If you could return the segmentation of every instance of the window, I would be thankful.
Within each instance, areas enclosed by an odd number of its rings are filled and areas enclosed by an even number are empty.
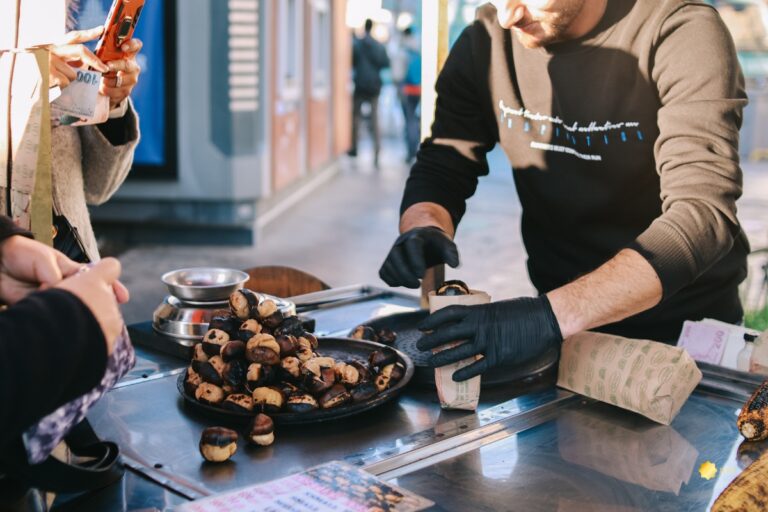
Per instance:
[[[301,7],[298,0],[281,0],[278,4],[279,27],[278,38],[278,66],[279,73],[278,92],[285,99],[295,99],[300,96],[301,76],[301,44],[303,31],[301,20]]]
[[[331,22],[329,1],[325,0],[316,0],[313,2],[312,17],[312,25],[311,29],[312,39],[311,52],[312,50],[312,85],[313,93],[324,93],[330,84],[331,52]]]

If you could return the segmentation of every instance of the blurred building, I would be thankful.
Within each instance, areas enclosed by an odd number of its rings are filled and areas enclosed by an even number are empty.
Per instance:
[[[347,0],[154,0],[147,2],[135,35],[145,41],[141,57],[142,75],[133,95],[141,119],[142,139],[130,179],[107,204],[91,209],[97,231],[125,242],[206,243],[253,244],[258,226],[278,213],[281,206],[332,171],[335,160],[348,149],[351,132],[351,32],[345,21]],[[112,0],[81,0],[79,27],[102,24]]]

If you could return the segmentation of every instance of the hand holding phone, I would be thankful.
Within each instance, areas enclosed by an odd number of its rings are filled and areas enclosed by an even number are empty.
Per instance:
[[[103,33],[96,47],[95,54],[101,61],[106,62],[117,60],[124,58],[125,54],[121,47],[125,43],[131,39],[144,5],[144,0],[114,0],[106,20]]]

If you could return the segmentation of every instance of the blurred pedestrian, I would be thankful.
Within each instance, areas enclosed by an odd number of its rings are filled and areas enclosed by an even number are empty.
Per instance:
[[[420,139],[420,122],[419,107],[421,96],[421,55],[419,42],[413,35],[410,27],[405,30],[402,45],[406,58],[406,71],[400,89],[400,94],[405,120],[405,128],[407,155],[405,162],[409,163],[415,158]]]
[[[372,19],[366,19],[365,24],[365,35],[361,38],[356,38],[353,44],[353,76],[355,88],[353,98],[353,123],[352,146],[348,154],[352,156],[357,156],[357,148],[359,133],[359,126],[364,105],[369,105],[369,113],[368,119],[374,146],[374,165],[377,169],[379,165],[380,141],[380,134],[378,124],[378,100],[382,85],[381,70],[389,67],[390,63],[386,50],[382,44],[374,39],[371,35],[373,24]]]

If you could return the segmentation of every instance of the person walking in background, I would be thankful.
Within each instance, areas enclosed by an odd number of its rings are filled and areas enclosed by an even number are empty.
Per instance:
[[[363,105],[368,104],[370,109],[369,123],[374,146],[374,165],[377,169],[379,165],[380,141],[380,134],[378,124],[378,100],[382,85],[380,73],[382,69],[388,68],[390,64],[388,56],[383,45],[371,36],[373,21],[368,18],[365,22],[365,36],[355,40],[353,44],[353,79],[354,83],[353,108],[353,123],[352,146],[348,154],[353,157],[357,155],[357,148],[359,133],[359,127]]]
[[[403,33],[402,47],[406,57],[405,74],[400,87],[400,94],[405,120],[405,129],[407,154],[405,162],[410,163],[415,159],[420,139],[420,117],[418,109],[421,96],[421,57],[419,40],[412,34],[412,30],[409,26]]]

